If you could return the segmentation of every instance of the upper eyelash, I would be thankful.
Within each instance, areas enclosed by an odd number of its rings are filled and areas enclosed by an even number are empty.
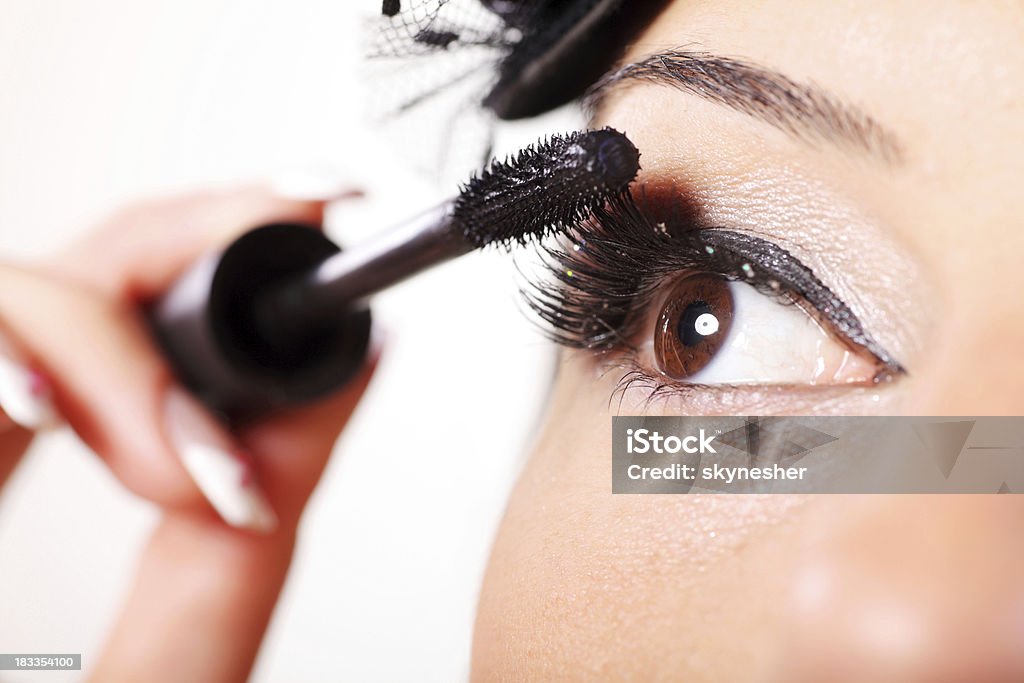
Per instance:
[[[644,282],[655,278],[664,250],[630,194],[625,194],[599,209],[568,236],[571,244],[567,247],[543,245],[539,249],[542,262],[549,277],[557,280],[554,287],[545,279],[528,281],[522,292],[528,305],[546,325],[549,336],[560,345],[597,351],[606,351],[628,345],[629,336],[624,330],[633,312],[643,304],[652,291]]]
[[[635,313],[647,310],[666,279],[686,270],[714,272],[734,280],[740,280],[787,304],[805,300],[845,342],[866,349],[878,359],[888,377],[905,372],[897,360],[870,336],[851,309],[813,274],[812,270],[782,248],[764,239],[719,228],[654,225],[628,191],[597,211],[569,235],[570,245],[542,246],[540,252],[548,277],[541,281],[529,280],[522,291],[527,304],[545,325],[548,335],[560,345],[600,352],[634,350],[630,342],[645,317]],[[556,280],[554,288],[548,279],[552,277]]]

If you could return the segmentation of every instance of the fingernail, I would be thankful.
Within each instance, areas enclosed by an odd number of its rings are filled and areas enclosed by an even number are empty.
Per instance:
[[[376,364],[379,360],[384,349],[392,335],[390,331],[382,328],[379,324],[374,324],[371,328],[367,354],[367,363]]]
[[[165,401],[165,424],[170,442],[188,472],[206,498],[225,522],[232,526],[269,534],[277,525],[277,518],[256,480],[251,456],[240,449],[222,426],[194,399],[177,386],[167,390]]]
[[[281,197],[301,201],[326,201],[350,197],[362,196],[363,192],[352,181],[351,174],[324,166],[318,167],[294,168],[275,174],[271,181],[271,190]]]
[[[14,423],[30,430],[37,430],[55,426],[59,421],[58,414],[54,407],[51,386],[43,374],[25,364],[10,343],[0,335],[0,407],[9,419]]]

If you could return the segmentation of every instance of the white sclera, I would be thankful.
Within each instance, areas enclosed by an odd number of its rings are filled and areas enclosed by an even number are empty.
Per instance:
[[[749,284],[735,281],[728,284],[733,298],[733,316],[727,337],[709,364],[689,378],[689,382],[704,384],[827,384],[868,381],[875,374],[875,363],[869,358],[852,352],[797,305],[785,305],[759,292]],[[710,314],[702,314],[695,322],[696,330],[703,335],[713,334],[718,328],[718,320]]]

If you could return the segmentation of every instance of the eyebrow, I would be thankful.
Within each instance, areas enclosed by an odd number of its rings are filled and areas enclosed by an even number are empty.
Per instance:
[[[640,61],[628,64],[604,76],[587,93],[583,103],[592,117],[601,110],[610,95],[632,84],[649,83],[670,87],[727,107],[765,122],[799,139],[812,143],[824,141],[866,152],[890,163],[899,162],[903,156],[902,146],[897,136],[861,109],[843,102],[835,95],[813,84],[801,84],[778,72],[740,60],[701,52],[673,50],[648,56]]]

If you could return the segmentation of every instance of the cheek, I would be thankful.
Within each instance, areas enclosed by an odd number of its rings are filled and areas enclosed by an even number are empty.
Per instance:
[[[654,680],[671,671],[697,680],[940,680],[943,671],[984,672],[996,680],[1024,680],[1024,552],[1018,542],[1024,510],[1015,497],[843,496],[611,495],[610,490],[610,416],[606,395],[563,369],[542,436],[514,491],[495,544],[481,594],[474,640],[473,680],[631,679]]]
[[[754,636],[749,623],[770,623],[774,607],[759,595],[788,572],[787,554],[778,551],[786,536],[787,522],[804,503],[795,497],[725,496],[612,496],[610,492],[610,419],[606,396],[593,397],[561,381],[543,436],[516,486],[494,548],[480,600],[474,644],[473,673],[478,680],[577,678],[584,672],[645,680],[660,670],[692,671],[727,664],[708,654],[738,643],[751,658],[768,657],[773,635]],[[752,541],[768,535],[778,539],[768,546]],[[744,672],[738,669],[732,679],[741,680]]]

